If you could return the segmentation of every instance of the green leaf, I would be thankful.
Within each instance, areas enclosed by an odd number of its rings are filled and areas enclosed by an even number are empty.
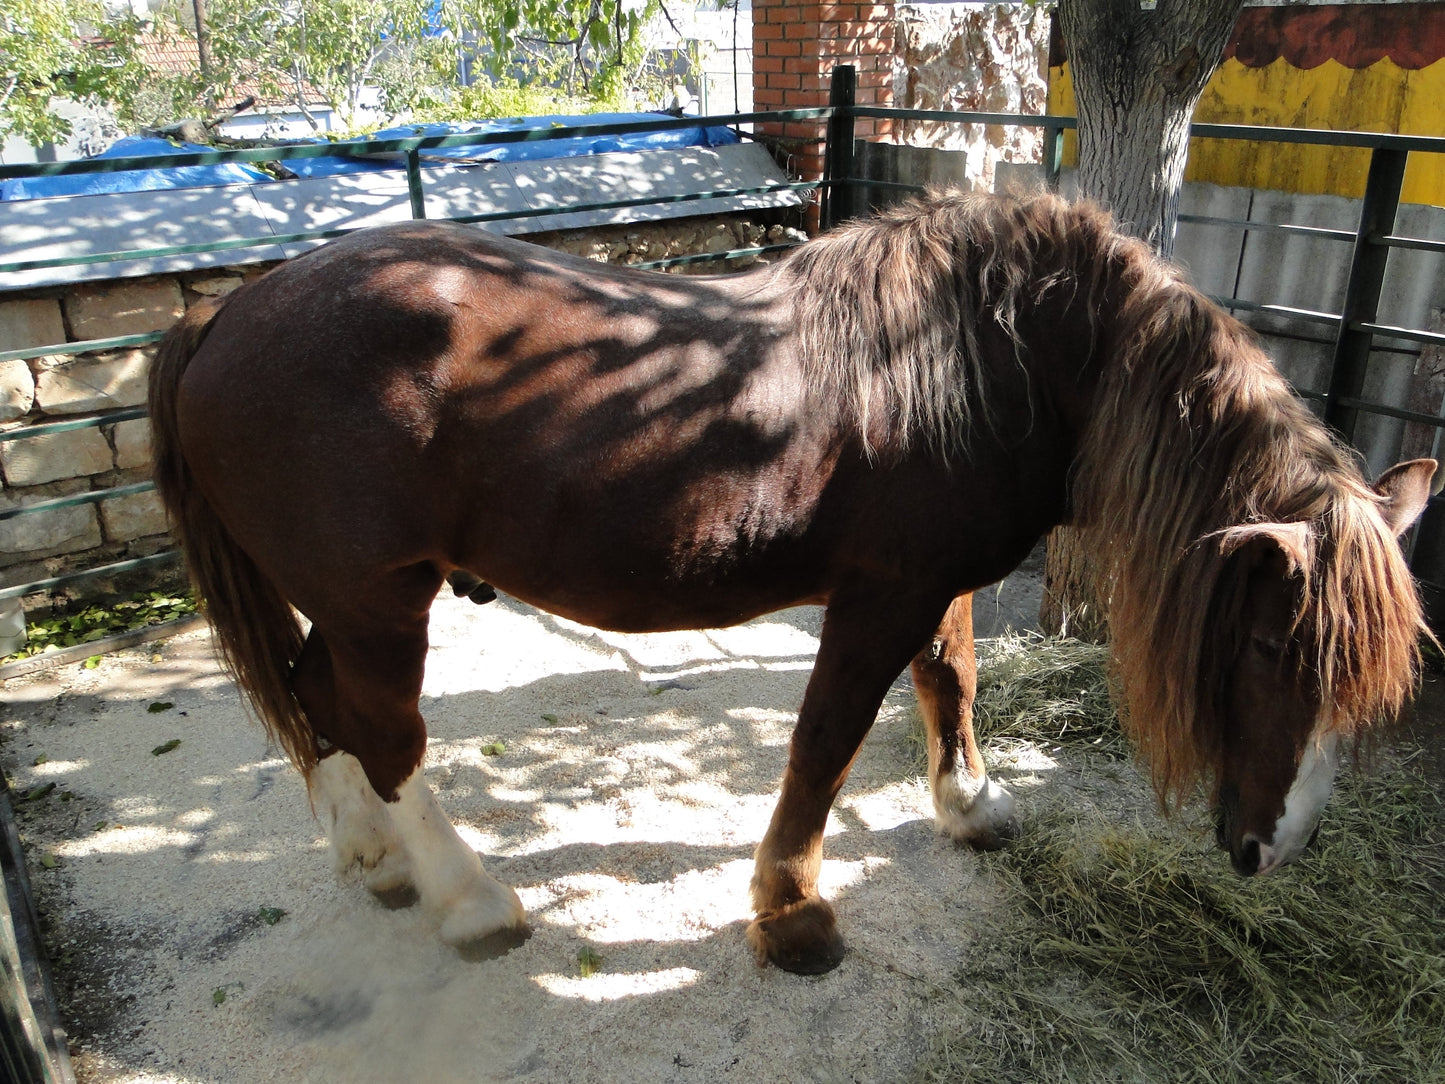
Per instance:
[[[44,853],[39,858],[39,862],[42,867],[48,870],[52,870],[58,868],[61,863],[58,857],[49,853]]]
[[[32,762],[33,766],[39,766],[45,764],[49,759],[47,754],[41,754],[36,756]]]
[[[181,743],[181,739],[171,739],[163,744],[152,749],[152,756],[158,756],[163,755],[177,748]]]
[[[480,747],[481,753],[486,756],[498,756],[505,752],[505,744],[499,740],[491,743],[485,744]]]
[[[258,912],[258,918],[265,924],[269,926],[273,926],[280,922],[282,918],[286,916],[288,912],[282,909],[273,907],[263,907]]]
[[[57,784],[53,781],[34,788],[23,796],[23,801],[34,801],[45,797],[55,790]]]
[[[576,956],[579,966],[581,977],[588,978],[600,970],[604,958],[589,945],[584,945],[578,951]]]
[[[219,1006],[223,1004],[227,998],[227,994],[224,987],[218,987],[213,991],[212,998],[214,1006]]]
[[[173,708],[174,702],[163,702],[157,701],[149,704],[147,708],[148,712],[154,714],[165,712]]]
[[[98,655],[87,657],[82,666],[87,669],[94,669],[98,668],[104,656]]]
[[[554,725],[558,723],[559,719],[556,714],[548,713],[543,713],[540,718],[550,725]]]

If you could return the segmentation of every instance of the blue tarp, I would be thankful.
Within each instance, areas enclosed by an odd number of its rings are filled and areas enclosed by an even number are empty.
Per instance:
[[[72,195],[239,184],[270,180],[266,174],[247,163],[230,162],[221,164],[185,166],[172,168],[18,178],[0,183],[0,199],[13,200]],[[125,137],[94,158],[103,159],[136,156],[208,152],[216,148],[187,144],[175,144],[161,137]]]
[[[223,164],[13,179],[0,184],[0,200],[16,200],[59,196],[269,182],[275,179],[247,163],[233,162]],[[425,149],[427,160],[452,159],[459,162],[528,160],[567,157],[616,151],[718,146],[739,142],[739,137],[729,128],[695,126],[662,131],[554,139],[536,138],[513,143]],[[658,120],[657,113],[609,113],[520,118],[463,123],[441,123],[401,126],[374,133],[368,139],[379,140],[462,134],[482,134],[524,130],[542,135],[554,128]],[[301,178],[401,168],[401,160],[325,156],[281,159],[281,163]],[[160,138],[126,137],[96,158],[205,152],[216,149],[188,144],[177,145]]]

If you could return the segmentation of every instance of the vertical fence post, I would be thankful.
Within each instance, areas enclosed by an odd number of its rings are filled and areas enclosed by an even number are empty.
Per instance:
[[[856,68],[851,65],[837,65],[833,70],[830,87],[829,105],[832,110],[826,129],[824,180],[831,183],[825,185],[822,224],[826,230],[856,215],[856,185],[852,178],[855,166],[854,159],[855,121],[852,111],[856,101]]]
[[[1340,402],[1341,398],[1357,398],[1363,393],[1373,336],[1370,332],[1356,329],[1351,325],[1376,320],[1389,249],[1377,239],[1393,231],[1408,154],[1406,150],[1378,147],[1373,150],[1336,341],[1324,413],[1326,422],[1334,427],[1348,440],[1353,440],[1357,410]]]
[[[406,168],[412,215],[413,219],[426,219],[425,203],[420,172],[419,157],[419,151],[415,148],[406,152]]]

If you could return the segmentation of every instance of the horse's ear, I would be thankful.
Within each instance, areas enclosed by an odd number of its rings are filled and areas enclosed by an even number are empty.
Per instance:
[[[1221,556],[1230,557],[1248,545],[1268,545],[1272,543],[1284,557],[1288,575],[1295,575],[1310,564],[1311,552],[1311,532],[1308,524],[1301,522],[1270,522],[1239,525],[1222,530],[1213,537],[1218,537]]]
[[[1384,499],[1378,509],[1387,527],[1398,536],[1410,527],[1422,513],[1431,495],[1439,493],[1445,481],[1445,475],[1436,476],[1437,461],[1426,458],[1413,460],[1397,464],[1385,472],[1375,484],[1374,489]]]

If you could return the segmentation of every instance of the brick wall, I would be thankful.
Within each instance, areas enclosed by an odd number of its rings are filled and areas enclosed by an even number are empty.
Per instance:
[[[892,105],[895,6],[891,4],[803,3],[787,0],[754,0],[753,15],[754,61],[754,107],[760,111],[818,107],[828,105],[830,74],[836,64],[853,64],[857,70],[857,105]],[[759,125],[759,133],[781,139],[788,166],[804,179],[815,179],[823,175],[824,125],[820,122],[786,124]],[[889,121],[861,120],[855,131],[859,138],[872,139],[888,134]]]

